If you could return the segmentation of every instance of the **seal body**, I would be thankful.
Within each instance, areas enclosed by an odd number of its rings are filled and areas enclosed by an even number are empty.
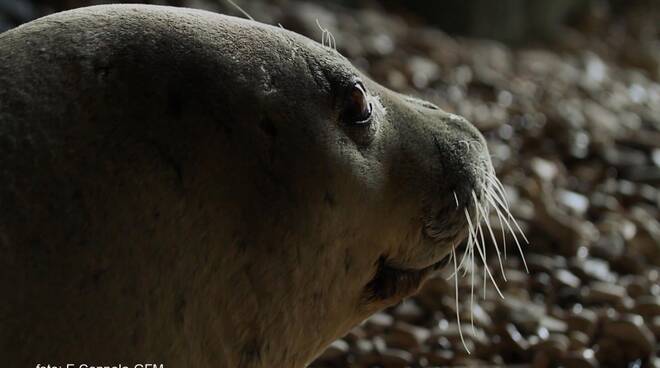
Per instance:
[[[93,364],[155,362],[171,367],[304,367],[332,341],[370,314],[413,293],[443,257],[464,237],[466,224],[462,209],[474,206],[470,193],[485,185],[480,171],[491,169],[483,138],[468,122],[421,101],[394,93],[369,80],[335,51],[284,29],[202,11],[143,5],[116,5],[85,8],[52,15],[0,34],[0,294],[0,350],[7,366],[77,363]],[[363,86],[373,116],[359,124],[346,120],[347,104],[356,103],[355,83]]]

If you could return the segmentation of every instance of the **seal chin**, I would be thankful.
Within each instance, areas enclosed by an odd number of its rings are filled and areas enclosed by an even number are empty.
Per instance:
[[[375,302],[394,303],[417,292],[422,285],[435,271],[444,266],[447,262],[451,248],[460,244],[467,235],[470,224],[478,223],[483,216],[487,215],[488,205],[483,192],[489,187],[483,178],[479,178],[479,185],[469,187],[458,194],[455,191],[452,199],[439,202],[427,208],[429,215],[424,218],[421,231],[422,235],[422,241],[420,245],[420,259],[426,259],[413,266],[403,266],[395,260],[382,256],[378,260],[376,273],[365,287],[364,294],[368,302]]]
[[[419,245],[420,262],[414,266],[404,265],[383,255],[378,260],[375,274],[365,287],[364,294],[367,302],[394,303],[417,292],[424,282],[437,270],[446,264],[451,247],[459,245],[467,234],[470,222],[476,223],[483,214],[479,215],[479,211],[486,211],[487,206],[482,192],[486,188],[481,182],[477,190],[470,189],[454,196],[449,200],[440,201],[427,208],[428,215],[423,219],[421,232],[422,240]]]
[[[452,216],[450,220],[445,218],[442,222],[434,221],[425,223],[421,233],[420,243],[416,245],[420,251],[419,262],[403,264],[398,260],[381,255],[377,261],[375,274],[364,288],[364,298],[367,303],[374,303],[393,304],[416,293],[427,279],[431,277],[435,271],[445,266],[452,246],[460,244],[465,237],[467,230],[467,222],[464,217]]]
[[[364,294],[367,303],[394,303],[417,292],[422,285],[432,274],[446,263],[446,257],[429,266],[418,269],[410,269],[393,266],[383,255],[378,259],[378,266],[375,275],[365,287]]]

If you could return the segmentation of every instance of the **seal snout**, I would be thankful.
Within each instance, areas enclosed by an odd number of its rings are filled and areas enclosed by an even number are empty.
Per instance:
[[[459,243],[465,237],[470,222],[484,217],[478,213],[487,211],[487,202],[486,194],[491,185],[489,180],[493,170],[485,140],[481,134],[473,125],[463,118],[452,114],[447,114],[440,124],[434,124],[433,144],[435,149],[434,159],[438,161],[439,171],[433,176],[437,178],[433,187],[436,188],[431,195],[424,231],[424,235],[432,240],[437,244],[452,245]]]

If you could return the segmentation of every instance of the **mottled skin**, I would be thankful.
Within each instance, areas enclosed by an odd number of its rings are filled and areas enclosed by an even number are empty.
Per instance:
[[[476,166],[491,167],[482,137],[468,122],[426,103],[397,94],[367,79],[335,51],[287,30],[203,11],[140,5],[116,5],[87,8],[51,15],[0,35],[0,331],[2,366],[25,367],[41,364],[158,362],[170,367],[304,367],[331,342],[370,314],[415,292],[429,272],[421,271],[404,275],[391,270],[419,270],[437,263],[464,235],[463,206],[471,206],[468,193],[482,182]],[[346,92],[361,77],[372,96],[378,97],[388,113],[377,115],[367,127],[348,126],[340,119]],[[377,277],[385,261],[390,270]],[[457,210],[453,192],[458,194],[461,209]]]

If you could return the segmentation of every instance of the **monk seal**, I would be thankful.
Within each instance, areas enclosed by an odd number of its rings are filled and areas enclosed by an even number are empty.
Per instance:
[[[0,347],[5,365],[18,366],[152,362],[171,367],[304,367],[328,345],[372,313],[415,292],[466,233],[492,186],[487,174],[492,168],[483,136],[470,123],[431,104],[390,91],[363,75],[335,50],[284,29],[198,10],[142,5],[113,5],[77,9],[41,18],[0,35],[0,293]]]

